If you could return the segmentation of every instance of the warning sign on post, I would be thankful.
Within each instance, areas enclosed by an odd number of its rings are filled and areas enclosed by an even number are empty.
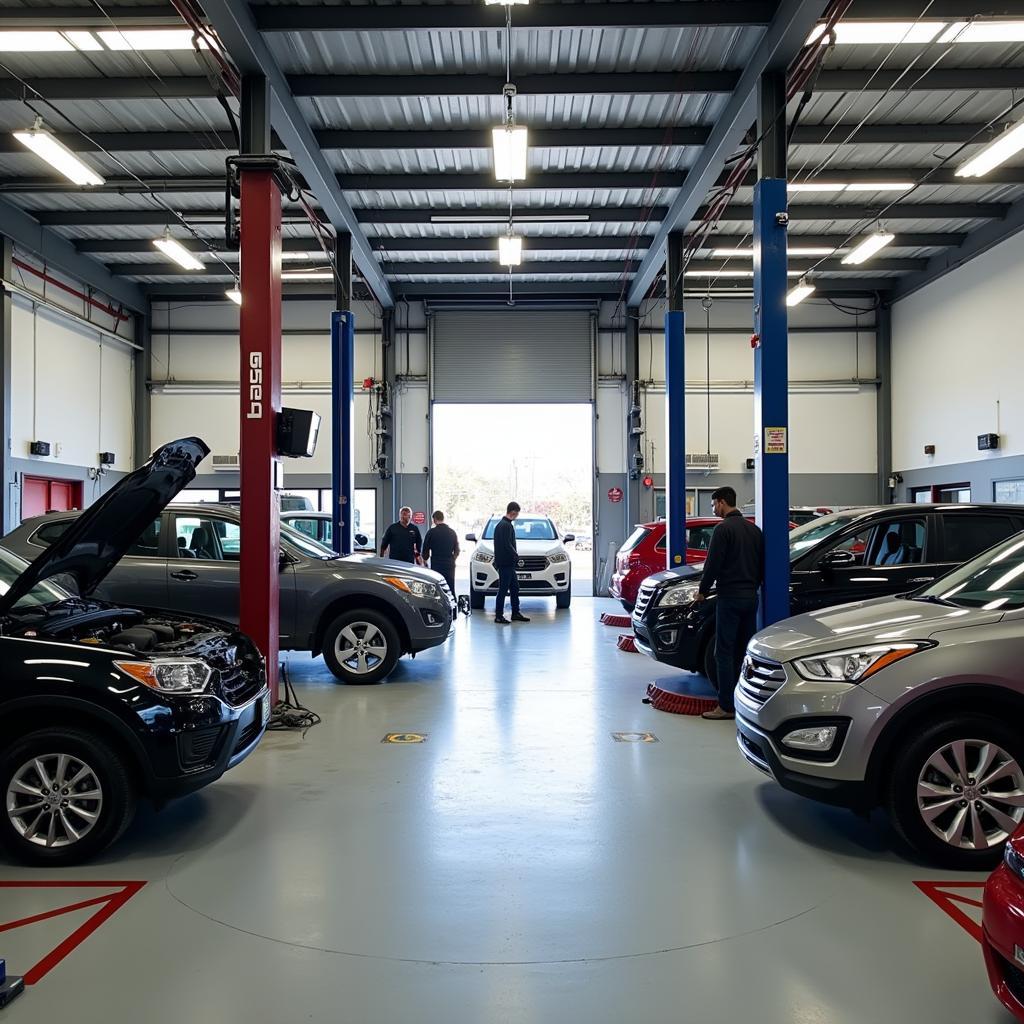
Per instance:
[[[412,522],[416,525],[424,525],[426,521],[426,516],[424,511],[414,511],[412,518]]]
[[[787,442],[788,427],[764,427],[764,455],[781,454],[787,454],[788,449]]]

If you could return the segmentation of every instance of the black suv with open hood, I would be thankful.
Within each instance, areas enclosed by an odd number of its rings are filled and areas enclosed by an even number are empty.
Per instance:
[[[31,564],[0,549],[0,775],[0,846],[19,860],[42,865],[62,865],[86,860],[117,839],[131,821],[138,798],[159,802],[205,787],[246,757],[262,738],[270,710],[264,661],[252,641],[222,622],[100,602],[89,595],[165,506],[195,477],[196,467],[210,451],[200,439],[186,438],[161,447],[149,462],[116,484]]]

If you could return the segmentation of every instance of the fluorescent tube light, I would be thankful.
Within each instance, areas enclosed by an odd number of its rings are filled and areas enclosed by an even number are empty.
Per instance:
[[[13,132],[14,137],[74,183],[83,186],[102,186],[105,179],[80,160],[77,156],[37,122],[31,130]]]
[[[530,0],[485,0],[485,5],[501,5],[505,6],[522,5],[528,4]]]
[[[794,246],[787,249],[789,256],[827,256],[835,252],[835,248],[825,247],[808,247]],[[714,249],[712,253],[713,257],[722,258],[738,257],[743,258],[753,258],[753,248],[738,248],[732,249],[726,248],[724,249]]]
[[[501,127],[492,129],[492,141],[494,156],[495,175],[498,181],[514,181],[526,179],[527,169],[528,133],[527,127]]]
[[[187,270],[196,271],[205,269],[205,265],[190,252],[177,240],[171,237],[166,232],[163,238],[153,240],[153,245],[160,250],[171,260]]]
[[[194,50],[194,33],[189,29],[128,29],[121,31],[101,30],[98,34],[109,50],[117,51],[160,50],[165,51]],[[199,36],[197,41],[200,48],[207,49],[208,45],[203,37]]]
[[[1021,121],[987,145],[979,152],[957,168],[955,175],[959,177],[981,177],[1010,158],[1024,148],[1024,121]]]
[[[1016,20],[999,21],[995,20],[952,23],[939,39],[939,43],[1011,43],[1024,41],[1024,21]]]
[[[57,31],[2,31],[0,35],[0,52],[71,52],[74,48],[69,40],[61,33]]]
[[[242,292],[236,287],[225,291],[225,296],[233,302],[240,306],[242,303]]]
[[[90,31],[65,31],[64,34],[71,42],[77,50],[82,51],[94,52],[104,50],[101,44]]]
[[[810,295],[816,290],[814,285],[802,279],[794,288],[790,290],[786,297],[786,305],[790,307],[797,305]]]
[[[846,192],[867,192],[890,191],[907,191],[917,186],[916,182],[865,182],[861,183],[854,183],[847,185]]]
[[[842,259],[842,263],[846,265],[861,265],[894,240],[895,235],[879,231],[869,236]]]
[[[510,267],[522,265],[522,237],[507,235],[498,238],[499,261],[501,265]]]
[[[838,192],[843,190],[847,187],[846,183],[808,182],[800,182],[796,183],[790,182],[787,185],[787,192]]]
[[[753,270],[741,270],[716,269],[712,270],[686,270],[684,276],[688,277],[723,278],[753,278]]]
[[[332,272],[328,270],[326,271],[299,271],[285,272],[281,274],[281,281],[330,281],[334,280],[334,276]]]
[[[835,27],[836,44],[845,45],[920,44],[930,43],[946,26],[947,22],[868,22],[846,21],[838,23]],[[808,45],[819,39],[824,39],[824,25],[817,25],[806,40]]]
[[[507,223],[508,217],[507,213],[499,215],[477,214],[458,215],[450,214],[430,216],[430,222],[442,224],[459,224],[466,223],[470,224]],[[522,213],[517,212],[515,218],[517,223],[589,222],[590,218],[589,214],[546,214],[533,216],[527,211]]]
[[[282,252],[281,257],[282,261],[305,261],[311,258],[309,253],[305,252]]]

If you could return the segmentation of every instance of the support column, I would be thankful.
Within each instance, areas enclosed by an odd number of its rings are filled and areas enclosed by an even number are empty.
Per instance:
[[[682,265],[683,235],[680,231],[669,234],[667,250],[667,305],[665,317],[666,397],[666,567],[670,569],[686,566],[686,554],[685,365],[685,331]]]
[[[273,703],[278,700],[280,532],[279,527],[279,498],[275,488],[278,464],[276,434],[281,404],[281,194],[272,169],[245,169],[243,163],[241,173],[240,279],[242,295],[240,314],[240,368],[242,381],[240,419],[241,552],[240,559],[240,628],[254,640],[265,658]],[[246,78],[243,82],[242,124],[247,127],[259,122],[252,109],[270,105],[267,86]],[[246,143],[253,153],[267,153],[270,147],[269,120],[265,120],[260,131],[246,129]]]
[[[759,93],[759,130],[765,134],[759,154],[759,178],[754,187],[754,332],[760,339],[754,354],[755,487],[756,519],[765,536],[765,581],[762,594],[761,625],[767,625],[789,616],[789,511],[788,372],[787,261],[786,226],[788,222],[785,168],[785,83],[783,75],[774,73],[763,76]]]
[[[626,433],[626,474],[624,518],[625,537],[629,536],[635,523],[642,521],[640,509],[641,478],[644,474],[643,464],[637,462],[636,456],[643,457],[643,434],[636,432],[644,428],[638,390],[639,368],[639,309],[635,307],[626,308],[625,337],[625,363],[626,415],[624,428]]]
[[[391,414],[384,418],[386,427],[391,431],[384,446],[387,460],[386,469],[377,468],[382,482],[381,514],[378,521],[384,527],[397,519],[394,454],[395,446],[395,418],[393,414],[393,407],[396,397],[394,391],[397,371],[396,366],[396,328],[394,307],[383,311],[382,322],[382,370],[383,380],[387,387],[388,401],[392,408]]]
[[[879,296],[876,314],[876,375],[879,380],[876,396],[877,472],[877,500],[884,505],[893,502],[896,497],[889,483],[892,472],[892,380],[891,357],[891,306]]]
[[[12,324],[13,297],[11,292],[5,289],[0,294],[0,417],[3,427],[3,442],[0,448],[0,482],[4,488],[0,505],[0,534],[5,535],[16,526],[15,504],[20,505],[20,498],[17,492],[17,480],[12,468],[12,355],[13,347]],[[0,272],[3,281],[13,281],[12,268],[13,244],[10,238],[0,235]]]
[[[147,461],[153,450],[151,434],[151,395],[149,384],[151,373],[151,314],[137,314],[135,318],[135,342],[139,347],[133,352],[134,400],[134,434],[133,469],[137,469]]]
[[[352,274],[351,235],[339,232],[335,243],[336,295],[336,311],[332,315],[331,336],[332,374],[332,543],[334,550],[343,555],[351,554],[354,548],[353,526],[354,514],[354,346],[355,316],[352,310]]]

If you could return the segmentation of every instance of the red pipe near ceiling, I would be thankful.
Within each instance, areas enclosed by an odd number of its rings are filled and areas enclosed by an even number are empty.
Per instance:
[[[122,309],[116,309],[112,306],[96,299],[84,292],[66,284],[47,273],[17,258],[12,258],[12,264],[22,270],[38,277],[46,283],[58,288],[85,302],[85,303],[106,313],[119,321],[127,321],[132,317]]]

